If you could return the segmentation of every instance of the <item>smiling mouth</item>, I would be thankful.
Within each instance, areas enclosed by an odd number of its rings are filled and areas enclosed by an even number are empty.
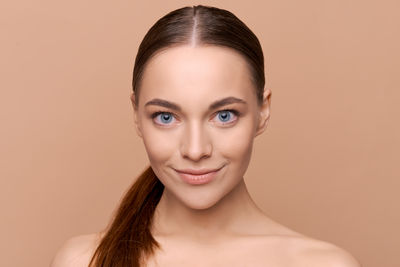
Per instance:
[[[193,169],[187,169],[179,170],[175,169],[175,170],[179,175],[184,182],[191,185],[201,185],[209,183],[214,180],[219,171],[223,168],[223,166],[217,169],[197,169],[199,170]]]

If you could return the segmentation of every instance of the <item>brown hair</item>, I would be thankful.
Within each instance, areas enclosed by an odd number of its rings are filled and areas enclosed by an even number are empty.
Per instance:
[[[247,61],[256,92],[258,103],[262,102],[265,82],[264,69],[264,60],[261,45],[253,32],[231,12],[217,8],[198,5],[198,6],[180,8],[167,14],[156,22],[146,34],[139,47],[134,66],[132,87],[135,97],[135,107],[137,107],[141,79],[147,63],[156,53],[173,46],[184,45],[216,45],[232,49],[242,55]],[[159,245],[151,233],[152,220],[154,212],[163,192],[164,187],[149,166],[139,177],[125,195],[111,224],[96,250],[89,265],[99,267],[124,266],[139,267],[142,260],[151,255]]]

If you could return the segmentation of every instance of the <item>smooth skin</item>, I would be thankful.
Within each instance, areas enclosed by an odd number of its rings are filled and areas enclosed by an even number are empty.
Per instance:
[[[360,267],[359,263],[348,252],[329,243],[313,239],[291,230],[267,217],[256,205],[249,195],[243,177],[250,161],[254,138],[265,131],[270,115],[271,90],[265,88],[262,104],[258,104],[248,65],[244,58],[232,49],[214,46],[199,46],[187,45],[167,49],[155,55],[146,66],[139,93],[138,105],[135,105],[135,95],[131,96],[137,133],[143,140],[151,166],[166,188],[156,209],[152,233],[162,248],[146,261],[148,267],[208,266],[251,267],[265,266],[276,267]],[[52,267],[87,266],[101,234],[82,236],[69,240],[59,252],[53,262]],[[219,169],[216,176],[209,183],[198,185],[189,184],[182,179],[177,171],[183,169]]]

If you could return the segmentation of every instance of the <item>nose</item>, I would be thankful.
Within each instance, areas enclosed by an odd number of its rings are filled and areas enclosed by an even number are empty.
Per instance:
[[[212,146],[211,139],[207,132],[207,129],[203,128],[200,122],[193,122],[187,125],[183,134],[181,141],[181,145],[180,150],[182,157],[189,159],[193,161],[198,161],[205,158],[210,157],[212,152]]]

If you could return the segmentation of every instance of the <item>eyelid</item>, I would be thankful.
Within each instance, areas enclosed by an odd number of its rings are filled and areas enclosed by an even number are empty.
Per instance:
[[[151,118],[155,118],[157,116],[161,114],[166,114],[164,113],[170,114],[174,116],[175,115],[171,112],[167,111],[163,111],[159,110],[159,111],[152,112],[151,114]]]

